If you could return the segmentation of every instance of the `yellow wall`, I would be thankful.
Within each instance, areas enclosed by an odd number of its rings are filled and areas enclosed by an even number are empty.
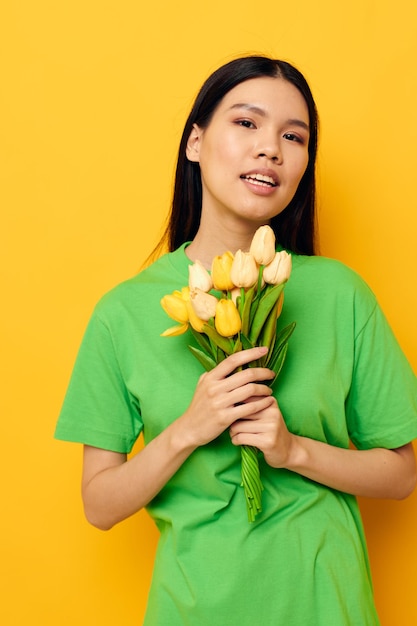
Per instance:
[[[0,622],[6,626],[140,624],[149,583],[156,533],[144,512],[106,534],[93,529],[83,519],[79,491],[81,448],[52,440],[55,423],[81,337],[95,301],[110,287],[136,272],[158,238],[168,206],[177,142],[195,91],[216,66],[243,52],[266,53],[292,61],[304,71],[311,83],[321,112],[322,136],[320,156],[321,252],[341,259],[359,271],[375,290],[412,365],[417,370],[416,291],[416,200],[417,88],[415,66],[417,56],[416,9],[413,0],[352,0],[347,4],[326,0],[287,2],[164,0],[157,2],[93,0],[25,0],[3,3],[0,20],[0,149],[1,395],[1,549]],[[415,530],[417,495],[402,503],[362,501],[374,573],[377,602],[384,626],[416,625],[417,540]]]

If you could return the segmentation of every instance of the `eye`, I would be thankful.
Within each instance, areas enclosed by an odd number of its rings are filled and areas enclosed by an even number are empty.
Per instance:
[[[304,145],[306,142],[306,140],[303,136],[290,132],[283,134],[284,139]]]
[[[251,129],[255,129],[256,127],[254,123],[250,120],[246,119],[240,119],[235,122],[236,124],[245,128]]]
[[[295,133],[286,133],[282,136],[286,139],[290,141],[294,141],[297,142],[302,143],[303,141],[299,136],[294,134]]]

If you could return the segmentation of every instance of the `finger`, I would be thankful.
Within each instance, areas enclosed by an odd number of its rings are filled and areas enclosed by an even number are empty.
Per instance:
[[[268,349],[262,346],[262,347],[251,348],[246,350],[242,350],[236,353],[231,355],[224,360],[213,370],[219,379],[227,377],[237,369],[254,361],[263,357],[267,353]]]
[[[244,445],[251,446],[261,449],[260,446],[259,433],[239,433],[230,438],[232,443],[232,444],[236,446],[240,446]]]
[[[265,417],[271,414],[270,410],[276,408],[276,399],[272,396],[265,396],[261,398],[255,398],[251,397],[248,401],[244,402],[240,406],[244,407],[241,412],[241,417],[231,424],[230,428],[234,435],[241,430],[246,431],[251,430],[258,427],[253,424],[262,422],[265,426]],[[273,419],[274,423],[276,423],[276,419]]]
[[[230,426],[229,431],[231,438],[233,438],[240,434],[252,433],[253,434],[259,434],[262,430],[262,423],[260,419],[256,419],[256,415],[250,415],[249,417],[240,419],[236,421]]]
[[[273,371],[266,368],[246,368],[230,375],[223,379],[217,380],[218,388],[225,393],[229,393],[236,389],[250,385],[255,383],[262,387],[263,393],[265,393],[265,381],[271,380],[275,377],[275,373]],[[258,395],[262,392],[259,391],[254,394]],[[245,391],[245,398],[249,397]]]
[[[275,373],[271,370],[264,367],[252,367],[236,372],[225,379],[229,384],[231,390],[235,387],[242,386],[252,383],[262,384],[266,381],[274,379]]]
[[[255,400],[261,397],[270,397],[273,392],[271,388],[266,385],[254,382],[243,385],[240,385],[233,389],[228,392],[228,397],[230,404],[235,404],[248,403],[251,399]]]
[[[260,415],[262,413],[271,406],[271,397],[265,396],[252,401],[249,403],[242,403],[236,406],[233,410],[234,419],[230,427],[233,428],[234,433],[243,427],[250,429],[250,422],[256,421]]]

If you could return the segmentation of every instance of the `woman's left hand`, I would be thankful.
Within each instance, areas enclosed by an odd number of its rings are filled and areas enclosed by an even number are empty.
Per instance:
[[[363,449],[341,448],[324,442],[289,433],[276,399],[271,396],[267,407],[256,413],[252,417],[234,422],[230,428],[230,435],[233,444],[255,446],[263,452],[265,460],[272,468],[285,468],[331,488],[358,496],[384,498],[402,499],[411,494],[415,487],[417,479],[416,466],[413,444],[409,443],[394,449],[379,448]]]
[[[276,468],[285,467],[288,462],[292,445],[294,441],[294,437],[288,430],[276,399],[271,395],[268,407],[257,413],[251,418],[237,421],[232,424],[229,430],[233,445],[246,445],[256,447],[263,452],[266,462],[271,466]]]

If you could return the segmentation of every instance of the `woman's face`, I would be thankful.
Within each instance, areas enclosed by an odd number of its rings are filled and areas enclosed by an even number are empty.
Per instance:
[[[188,142],[187,158],[200,164],[203,193],[202,213],[205,217],[209,216],[218,221],[227,217],[256,224],[265,223],[284,210],[293,197],[308,164],[309,118],[307,104],[298,89],[284,79],[278,78],[261,77],[248,80],[238,85],[226,94],[216,109],[207,128],[203,129],[195,125]]]

